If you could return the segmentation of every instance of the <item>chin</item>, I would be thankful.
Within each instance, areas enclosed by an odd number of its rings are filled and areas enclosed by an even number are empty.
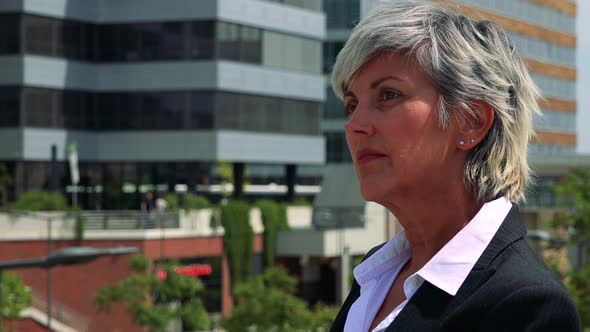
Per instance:
[[[378,202],[384,199],[385,194],[389,191],[381,184],[371,183],[366,183],[360,182],[360,191],[363,198],[367,201]]]

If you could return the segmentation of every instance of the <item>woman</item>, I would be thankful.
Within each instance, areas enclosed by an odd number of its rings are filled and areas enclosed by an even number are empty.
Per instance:
[[[331,329],[336,331],[580,331],[579,316],[565,289],[527,244],[524,238],[526,232],[515,203],[523,199],[530,173],[527,163],[527,144],[532,134],[532,116],[540,110],[537,101],[540,96],[522,60],[504,31],[497,25],[488,21],[474,21],[434,2],[398,0],[376,6],[355,28],[350,38],[338,56],[332,72],[332,84],[336,93],[343,101],[348,120],[345,127],[347,140],[357,173],[363,197],[387,207],[397,218],[405,230],[390,241],[372,250],[354,271],[355,282]]]

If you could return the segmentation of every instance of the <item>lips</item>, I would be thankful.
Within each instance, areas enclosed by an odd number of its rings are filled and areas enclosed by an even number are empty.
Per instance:
[[[359,150],[356,154],[356,160],[358,165],[366,164],[367,163],[384,158],[387,156],[387,155],[379,151],[372,149],[366,148]]]

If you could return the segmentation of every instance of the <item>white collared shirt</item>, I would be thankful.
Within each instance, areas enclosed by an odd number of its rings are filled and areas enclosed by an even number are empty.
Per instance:
[[[384,320],[380,322],[372,332],[380,332],[385,330],[393,321],[425,280],[452,296],[456,294],[477,261],[491,241],[512,207],[511,203],[505,196],[484,204],[480,210],[470,222],[460,231],[418,271],[404,281],[403,289],[406,299],[389,314]],[[349,332],[368,331],[377,313],[401,269],[411,257],[411,250],[404,231],[402,231],[372,255],[354,269],[353,274],[361,289],[360,296],[351,307],[346,320],[344,331]]]

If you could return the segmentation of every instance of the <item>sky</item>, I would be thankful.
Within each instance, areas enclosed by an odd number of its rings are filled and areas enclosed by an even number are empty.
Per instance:
[[[577,68],[578,72],[577,79],[577,126],[578,152],[590,155],[590,0],[578,0],[577,3]]]

